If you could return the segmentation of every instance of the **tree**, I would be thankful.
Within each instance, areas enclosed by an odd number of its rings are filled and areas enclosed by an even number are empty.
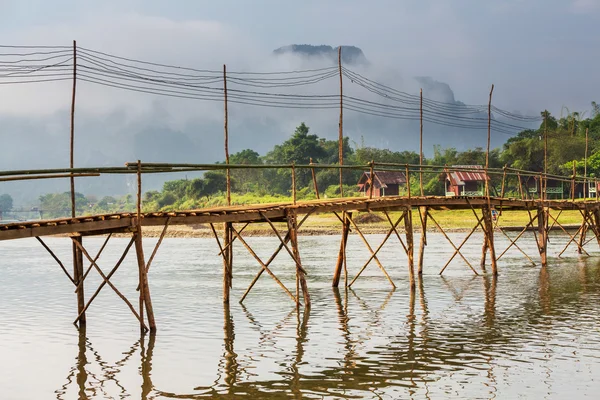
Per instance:
[[[278,164],[290,164],[294,162],[297,164],[308,164],[311,158],[318,160],[326,156],[326,151],[320,144],[319,137],[313,134],[309,134],[309,129],[303,121],[296,129],[292,137],[281,144],[274,147],[272,151],[267,154],[266,159],[267,163]]]
[[[311,159],[319,161],[327,155],[326,151],[320,144],[319,137],[313,134],[309,134],[309,128],[303,122],[296,129],[292,137],[284,142],[280,145],[276,145],[265,157],[267,164],[309,164]],[[284,193],[289,191],[291,187],[291,170],[288,168],[275,171],[269,170],[265,174],[270,183],[271,188],[280,193]],[[308,186],[311,179],[311,172],[307,169],[298,169],[296,172],[296,184],[298,188]]]

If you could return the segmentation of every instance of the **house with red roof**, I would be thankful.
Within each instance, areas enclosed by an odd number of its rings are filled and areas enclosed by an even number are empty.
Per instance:
[[[445,190],[446,196],[485,196],[485,183],[489,178],[482,166],[478,165],[454,165],[446,168],[444,174],[442,175],[445,183]]]
[[[406,177],[405,173],[397,171],[374,171],[373,188],[373,197],[394,196],[398,196],[400,192],[400,187],[406,187]],[[357,184],[364,196],[369,196],[372,181],[370,172],[364,172],[361,176]]]

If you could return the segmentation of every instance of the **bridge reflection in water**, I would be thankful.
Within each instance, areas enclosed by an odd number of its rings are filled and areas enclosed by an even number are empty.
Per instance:
[[[545,268],[539,271],[538,281],[508,311],[497,305],[498,279],[492,275],[463,278],[441,278],[445,293],[434,293],[453,298],[440,313],[450,313],[450,309],[465,309],[467,317],[458,322],[437,317],[432,319],[423,279],[418,281],[418,291],[409,293],[407,314],[391,319],[388,308],[393,298],[403,295],[394,289],[376,298],[370,296],[366,299],[352,289],[333,289],[327,298],[335,301],[337,327],[328,331],[341,346],[329,349],[325,343],[320,344],[323,353],[336,359],[333,366],[313,365],[305,358],[308,342],[318,339],[317,325],[311,324],[311,308],[298,313],[294,307],[276,323],[268,328],[243,304],[240,314],[258,335],[255,352],[248,350],[247,337],[242,348],[236,349],[235,322],[228,304],[223,304],[223,335],[222,354],[216,366],[198,365],[198,370],[215,369],[214,384],[175,391],[155,385],[152,378],[154,349],[161,344],[155,335],[143,335],[114,363],[106,362],[87,337],[85,327],[79,330],[78,352],[74,366],[68,373],[64,384],[56,392],[56,399],[65,399],[76,388],[80,399],[123,398],[133,394],[120,380],[121,369],[127,364],[139,364],[142,399],[246,396],[254,398],[307,397],[380,397],[393,396],[435,398],[442,394],[456,394],[465,390],[460,381],[449,383],[452,377],[471,377],[482,384],[475,393],[482,394],[483,387],[486,393],[483,397],[495,397],[499,378],[506,384],[507,366],[502,364],[526,362],[528,357],[543,359],[560,354],[560,348],[545,347],[540,353],[528,348],[540,344],[535,341],[550,341],[553,327],[581,307],[582,298],[591,292],[595,296],[600,295],[600,266],[579,263],[576,274],[565,275]],[[278,352],[273,363],[277,370],[263,372],[256,365],[262,353],[276,348]],[[543,363],[546,377],[540,385],[552,393],[552,363]],[[485,303],[476,311],[468,296],[478,297],[482,290]],[[280,342],[286,329],[295,329],[293,342]],[[367,315],[366,321],[353,322],[354,314]],[[512,295],[501,298],[502,303],[510,302]],[[319,316],[314,323],[327,323]],[[502,387],[505,396],[510,388]],[[175,365],[171,373],[178,373]],[[263,379],[263,375],[276,377]]]

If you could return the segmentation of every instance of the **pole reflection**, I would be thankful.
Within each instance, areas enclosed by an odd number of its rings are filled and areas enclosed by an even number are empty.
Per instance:
[[[334,397],[388,396],[390,392],[411,398],[438,398],[457,390],[458,386],[442,389],[437,382],[452,377],[477,380],[487,391],[485,398],[502,397],[498,387],[506,388],[507,373],[498,366],[498,360],[509,360],[513,357],[528,357],[530,337],[551,341],[553,323],[569,305],[576,307],[581,297],[570,294],[582,293],[581,286],[587,286],[587,291],[600,291],[600,268],[577,264],[578,274],[566,276],[547,268],[540,269],[537,281],[527,281],[526,290],[512,291],[506,284],[498,288],[498,278],[492,275],[464,278],[433,278],[426,283],[420,278],[415,291],[365,291],[342,288],[322,292],[318,307],[327,304],[335,306],[331,315],[316,307],[298,312],[295,307],[276,317],[254,314],[244,306],[223,306],[222,352],[209,362],[217,364],[215,381],[203,386],[168,392],[158,391],[153,382],[153,358],[156,340],[154,335],[142,337],[115,363],[108,363],[92,345],[84,328],[79,330],[77,355],[63,385],[55,393],[57,399],[125,398],[131,395],[118,377],[126,365],[135,364],[132,354],[140,354],[140,398],[144,400],[158,398],[244,397],[257,398],[303,397],[307,396]],[[547,376],[540,383],[552,394],[554,374],[550,362],[541,362]],[[546,347],[539,354],[548,361],[553,360],[560,350]],[[248,343],[248,329],[259,336]],[[503,292],[505,303],[509,299],[508,308],[500,307]],[[322,330],[327,322],[333,322],[331,329]],[[523,294],[515,305],[514,293]],[[472,290],[483,295],[474,297]],[[201,368],[214,368],[208,363]]]

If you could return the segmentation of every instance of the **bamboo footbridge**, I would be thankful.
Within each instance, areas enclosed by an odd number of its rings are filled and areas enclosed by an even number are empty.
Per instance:
[[[69,169],[0,171],[0,182],[25,180],[66,178],[70,180],[71,216],[67,218],[0,224],[0,242],[24,238],[36,238],[74,285],[77,299],[77,316],[74,323],[85,327],[87,310],[103,288],[107,285],[124,301],[138,321],[142,332],[154,332],[157,328],[150,295],[149,270],[170,225],[209,224],[217,244],[216,250],[223,263],[223,303],[229,305],[234,270],[233,243],[241,244],[258,263],[258,271],[240,301],[244,300],[265,271],[297,306],[310,307],[311,301],[306,276],[311,266],[302,262],[297,232],[312,214],[333,213],[340,222],[340,246],[332,273],[332,285],[337,288],[343,275],[345,287],[352,286],[370,264],[375,264],[394,288],[394,283],[377,254],[390,237],[396,238],[407,258],[408,277],[412,296],[416,288],[415,276],[422,276],[424,255],[427,244],[427,227],[437,229],[454,249],[439,274],[443,273],[451,261],[459,257],[474,274],[480,274],[460,250],[478,229],[483,235],[480,271],[487,274],[486,264],[495,278],[498,274],[498,263],[510,248],[517,249],[532,265],[537,264],[518,244],[531,231],[536,241],[542,268],[546,267],[548,258],[547,249],[549,233],[558,228],[568,240],[559,256],[570,246],[575,246],[579,254],[589,255],[586,247],[595,239],[600,246],[600,207],[598,182],[585,176],[576,176],[575,162],[572,176],[548,175],[547,140],[547,111],[544,115],[544,171],[527,171],[511,168],[491,168],[489,160],[492,121],[496,131],[507,133],[492,117],[493,84],[490,89],[487,111],[487,142],[484,168],[475,170],[463,167],[426,165],[423,158],[423,123],[429,112],[423,105],[423,90],[420,94],[420,144],[418,165],[371,162],[366,165],[345,165],[343,123],[344,101],[353,100],[343,93],[344,76],[358,79],[342,67],[342,47],[338,47],[339,109],[338,155],[335,165],[252,165],[235,165],[230,163],[229,150],[227,71],[224,64],[222,74],[222,88],[210,87],[212,100],[222,91],[224,110],[224,146],[225,164],[155,164],[136,162],[126,163],[124,167],[74,168],[76,88],[78,80],[151,94],[181,97],[179,91],[148,89],[149,81],[164,89],[164,85],[181,90],[205,90],[204,83],[197,88],[187,80],[176,82],[182,68],[119,57],[78,47],[74,40],[72,50],[67,47],[32,46],[39,51],[30,54],[31,46],[20,48],[20,58],[50,50],[61,55],[27,61],[38,66],[29,66],[24,79],[30,79],[37,72],[60,68],[63,75],[59,80],[69,79],[70,73],[61,69],[72,66]],[[142,176],[148,174],[224,170],[227,184],[219,190],[226,192],[227,206],[174,212],[142,212]],[[106,174],[137,174],[137,211],[130,213],[76,216],[75,179]],[[231,171],[253,168],[287,169],[291,177],[291,201],[284,203],[252,205],[231,205]],[[485,173],[485,190],[474,197],[458,196],[448,197],[424,196],[424,179],[457,171]],[[430,210],[471,209],[476,223],[460,243],[454,243]],[[136,252],[139,298],[136,308],[111,281],[133,246]],[[280,242],[268,260],[262,260],[244,238],[243,232],[249,224],[267,224]],[[381,213],[389,224],[387,234],[379,245],[373,247],[355,219],[356,212]],[[406,188],[402,195],[373,198],[376,175],[384,170],[404,173]],[[97,261],[114,233],[129,234],[131,238],[121,257],[107,274],[98,265]],[[359,236],[370,256],[350,281],[346,257],[346,248],[350,231]],[[339,198],[321,200],[315,170],[325,168],[339,170]],[[72,242],[72,274],[42,238],[51,235],[67,235]],[[367,191],[360,197],[344,196],[343,175],[348,170],[368,171]],[[295,290],[291,290],[278,277],[274,260],[281,251],[288,253],[295,264]],[[499,223],[505,210],[520,210],[528,214],[528,221],[518,234],[510,236]],[[296,174],[297,169],[308,169],[312,177],[316,200],[297,201]],[[163,230],[148,260],[143,249],[143,227],[162,226]],[[548,180],[571,184],[569,200],[549,200]],[[582,219],[574,234],[559,222],[560,213],[573,209]],[[84,291],[85,282],[93,268],[102,278],[102,282],[92,295],[86,298]],[[85,248],[84,237],[105,235],[107,239],[94,257]],[[523,188],[523,178],[536,180],[536,197],[532,198],[529,187]],[[495,237],[500,235],[509,242],[508,248],[497,251]],[[185,92],[182,97],[199,100],[208,98],[201,92]],[[148,75],[148,67],[165,69],[169,82],[160,74]],[[417,257],[415,257],[414,224],[421,232]],[[20,83],[11,66],[8,75],[10,83]],[[295,108],[300,100],[296,97],[281,106]],[[231,102],[240,102],[242,91],[234,90]],[[113,79],[127,79],[127,85],[105,80],[106,74]],[[46,59],[68,57],[56,64],[47,65]],[[133,75],[143,83],[143,87],[129,84]],[[576,189],[583,185],[583,199],[576,199]],[[335,100],[336,95],[323,97],[329,102]],[[77,74],[77,66],[84,70],[80,79]],[[262,93],[271,101],[276,94]],[[101,64],[100,75],[91,73]],[[418,191],[411,192],[411,184],[418,185]],[[584,159],[587,168],[587,144]],[[137,63],[147,68],[136,68]]]
[[[509,169],[486,169],[489,176],[500,175],[501,192],[496,196],[489,195],[490,186],[487,179],[485,196],[428,196],[411,194],[411,173],[422,182],[422,175],[456,170],[469,171],[467,167],[436,167],[428,165],[404,165],[373,163],[363,166],[288,165],[266,166],[191,164],[143,164],[139,162],[113,168],[83,168],[52,170],[10,171],[0,172],[0,180],[71,178],[109,174],[137,174],[137,212],[81,216],[0,224],[0,241],[35,237],[54,259],[74,286],[77,297],[78,311],[74,324],[86,324],[86,311],[103,288],[108,285],[125,302],[139,322],[142,331],[156,331],[156,326],[150,293],[149,269],[170,226],[208,224],[216,241],[216,252],[223,260],[223,302],[229,305],[234,271],[234,241],[240,243],[257,262],[257,274],[240,300],[244,300],[265,271],[296,305],[309,307],[311,303],[306,276],[311,267],[302,263],[298,232],[306,220],[313,214],[330,213],[336,216],[340,223],[341,240],[336,262],[332,269],[332,286],[337,288],[343,275],[343,286],[352,286],[370,264],[375,264],[394,288],[394,282],[376,254],[393,235],[407,257],[408,276],[411,292],[416,288],[415,276],[422,276],[424,255],[427,244],[427,226],[440,232],[454,250],[440,272],[441,275],[453,259],[460,257],[474,274],[487,273],[486,264],[491,267],[491,274],[496,277],[499,272],[498,262],[511,247],[516,249],[533,265],[537,264],[517,243],[532,231],[538,247],[541,267],[546,268],[548,259],[547,248],[550,232],[558,228],[568,240],[561,254],[570,246],[574,246],[579,254],[591,255],[585,248],[595,239],[600,247],[600,201],[596,198],[575,199],[576,184],[590,184],[583,177],[562,177]],[[233,170],[253,167],[268,168],[290,168],[292,180],[292,201],[267,204],[238,205],[168,212],[142,212],[142,177],[144,173],[213,170]],[[378,171],[402,170],[407,180],[405,195],[373,197],[373,185],[370,185],[368,196],[320,199],[315,173],[315,168],[368,169],[376,179]],[[542,184],[550,178],[571,182],[572,189],[571,198],[566,200],[532,199],[526,194],[520,184],[522,176],[537,176]],[[135,248],[138,272],[139,307],[135,307],[110,280],[123,263],[131,247]],[[461,243],[454,243],[430,210],[471,210],[476,222]],[[268,261],[262,260],[244,238],[243,231],[251,224],[267,224],[280,242]],[[389,224],[389,230],[380,244],[374,247],[353,217],[358,212],[381,213]],[[106,274],[96,262],[115,233],[132,235],[130,241],[117,263]],[[346,248],[350,231],[359,236],[370,256],[350,281],[346,258]],[[73,243],[73,270],[72,274],[42,238],[51,235],[68,236]],[[276,275],[275,257],[283,250],[290,255],[296,267],[296,288],[291,290]],[[312,172],[316,200],[296,200],[296,170],[300,168],[309,168]],[[529,222],[512,238],[499,223],[503,211],[520,210],[528,213]],[[460,250],[478,229],[483,233],[482,253],[479,272]],[[147,261],[143,250],[143,231],[147,226],[163,226],[162,233]],[[559,222],[559,215],[566,210],[574,210],[581,215],[581,223],[574,233]],[[84,294],[84,282],[93,268],[104,280],[88,300]],[[107,236],[97,255],[93,256],[84,247],[84,238],[99,235]],[[509,197],[505,194],[512,177],[516,179],[520,197]],[[499,234],[508,239],[509,246],[500,252],[493,237]],[[415,252],[414,233],[421,230],[417,258]],[[228,179],[227,196],[230,202],[230,184]]]

